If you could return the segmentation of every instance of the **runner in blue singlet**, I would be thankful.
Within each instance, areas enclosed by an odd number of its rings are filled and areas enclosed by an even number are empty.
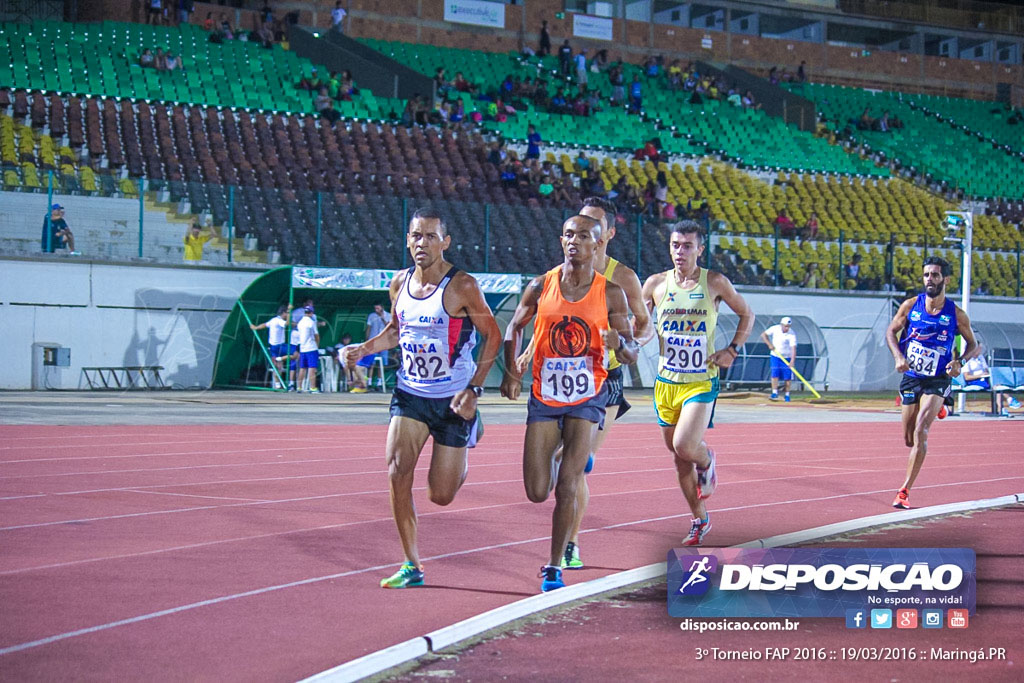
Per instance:
[[[894,358],[896,371],[904,374],[899,388],[902,404],[902,422],[906,445],[911,448],[905,480],[892,505],[901,509],[909,509],[909,490],[917,477],[926,456],[928,430],[946,401],[951,404],[951,380],[960,374],[962,365],[979,353],[967,314],[945,296],[951,272],[949,263],[937,256],[924,260],[923,273],[924,292],[902,304],[887,330],[885,338]],[[956,354],[954,339],[959,333],[966,342],[962,353]]]

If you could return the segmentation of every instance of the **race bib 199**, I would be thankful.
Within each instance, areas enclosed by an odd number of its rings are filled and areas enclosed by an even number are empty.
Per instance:
[[[938,372],[939,351],[934,349],[928,348],[915,341],[911,341],[908,346],[907,353],[907,359],[911,370],[921,375],[936,376]]]
[[[707,371],[707,336],[703,334],[670,334],[665,338],[664,359],[664,369],[671,372],[684,373],[702,373]]]
[[[408,381],[421,384],[432,384],[451,380],[451,368],[446,356],[446,347],[440,340],[425,338],[416,340],[408,339],[401,342],[403,362],[403,374]]]
[[[570,358],[545,358],[542,365],[541,382],[541,394],[543,399],[560,403],[569,404],[592,397],[596,394],[594,385],[595,381],[592,360],[589,356]]]

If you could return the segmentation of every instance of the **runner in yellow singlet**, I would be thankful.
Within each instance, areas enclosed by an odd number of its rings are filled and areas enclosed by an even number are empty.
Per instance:
[[[656,312],[656,330],[663,341],[655,387],[655,407],[666,445],[673,454],[681,489],[694,517],[690,532],[683,545],[699,545],[710,528],[710,520],[703,501],[712,494],[717,483],[715,454],[704,441],[704,434],[710,423],[719,389],[719,370],[730,367],[752,330],[754,315],[743,298],[724,275],[699,267],[698,260],[705,248],[702,230],[696,222],[686,220],[674,225],[670,234],[670,251],[674,269],[650,276],[642,287],[644,300],[649,309]],[[737,329],[729,344],[715,352],[715,332],[719,305],[723,300],[739,318]]]

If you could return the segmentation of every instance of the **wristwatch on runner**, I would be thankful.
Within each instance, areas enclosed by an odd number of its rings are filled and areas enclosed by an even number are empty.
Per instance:
[[[478,398],[482,396],[484,392],[484,388],[482,386],[472,385],[467,385],[467,389],[473,392],[476,397]]]

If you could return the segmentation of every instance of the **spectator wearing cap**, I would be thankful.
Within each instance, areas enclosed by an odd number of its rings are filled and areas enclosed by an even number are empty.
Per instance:
[[[41,250],[45,253],[54,253],[57,248],[66,248],[70,255],[80,255],[75,249],[74,237],[64,218],[64,208],[59,204],[53,204],[49,215],[44,218],[41,239]]]
[[[184,245],[184,252],[183,259],[187,262],[198,262],[203,260],[203,250],[205,243],[217,236],[211,223],[207,234],[202,234],[200,225],[198,221],[193,221],[190,225],[183,239]]]
[[[298,393],[319,393],[317,387],[317,372],[319,365],[319,335],[317,329],[317,323],[312,305],[306,305],[303,309],[303,315],[297,324],[299,350],[298,367]],[[309,389],[305,389],[308,383]]]
[[[784,398],[786,402],[790,401],[790,389],[793,373],[790,367],[795,361],[797,342],[796,334],[791,330],[792,320],[789,316],[782,318],[779,324],[773,325],[768,328],[761,334],[761,338],[768,347],[771,354],[770,377],[772,389],[771,400],[778,400],[778,387],[780,379],[784,382],[785,393]],[[783,359],[788,359],[789,366]]]

